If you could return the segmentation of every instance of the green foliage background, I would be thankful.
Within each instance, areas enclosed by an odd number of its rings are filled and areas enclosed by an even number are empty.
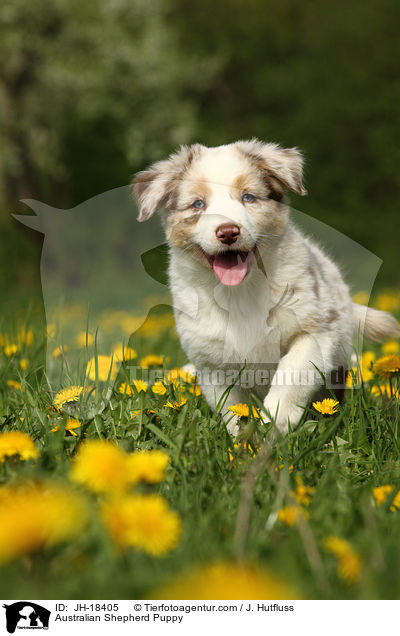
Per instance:
[[[57,207],[71,207],[100,192],[128,183],[132,173],[154,160],[164,157],[181,143],[200,142],[214,145],[254,136],[302,148],[307,158],[306,180],[310,196],[292,204],[347,234],[385,260],[378,280],[385,285],[398,285],[397,237],[400,146],[398,142],[400,82],[397,26],[400,18],[400,5],[394,0],[291,1],[239,0],[193,0],[189,3],[182,0],[51,0],[14,0],[0,5],[0,206],[1,256],[0,289],[18,289],[25,297],[39,288],[38,262],[42,238],[10,218],[10,212],[27,210],[18,200],[25,198],[37,198]]]

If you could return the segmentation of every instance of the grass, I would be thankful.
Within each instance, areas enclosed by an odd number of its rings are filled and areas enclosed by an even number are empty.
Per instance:
[[[394,397],[372,395],[371,388],[379,381],[375,377],[358,389],[348,389],[345,402],[333,416],[304,417],[301,425],[268,450],[260,439],[265,432],[256,418],[245,422],[243,438],[258,446],[258,455],[248,443],[235,446],[218,413],[211,412],[203,397],[189,392],[190,384],[183,383],[186,403],[175,409],[164,406],[179,399],[172,384],[167,384],[166,395],[154,395],[150,388],[144,393],[129,395],[119,392],[120,382],[129,380],[129,366],[123,364],[115,381],[96,382],[97,391],[112,391],[103,411],[94,414],[82,409],[79,402],[57,413],[52,406],[54,396],[43,371],[45,342],[39,329],[30,344],[19,343],[17,351],[7,356],[3,342],[0,371],[0,432],[23,430],[31,436],[40,452],[38,460],[25,462],[7,459],[0,464],[0,479],[3,485],[35,479],[67,483],[71,462],[82,441],[103,438],[113,441],[127,451],[164,449],[171,457],[165,481],[156,486],[141,485],[142,492],[159,492],[180,515],[183,529],[178,546],[164,557],[155,557],[134,549],[117,553],[96,512],[96,496],[86,493],[90,516],[90,525],[73,540],[14,559],[1,565],[0,592],[3,598],[91,598],[95,599],[152,598],[158,585],[168,585],[176,576],[202,565],[218,562],[253,564],[292,586],[301,598],[398,599],[400,592],[400,510],[390,508],[400,483],[399,401]],[[185,363],[174,329],[165,326],[137,337],[134,344],[139,356],[154,353],[169,356],[168,368]],[[338,559],[324,547],[326,538],[332,534],[349,542],[349,549],[361,558],[362,568],[350,581],[338,573]],[[299,505],[306,512],[296,524],[286,525],[278,516],[283,506]],[[386,501],[377,507],[372,488],[391,483],[395,488]],[[293,495],[301,484],[312,488],[307,505],[295,502]],[[74,415],[83,423],[76,436],[64,430],[69,415]],[[8,380],[21,381],[21,388],[9,387]],[[26,370],[20,370],[20,358],[28,360]]]

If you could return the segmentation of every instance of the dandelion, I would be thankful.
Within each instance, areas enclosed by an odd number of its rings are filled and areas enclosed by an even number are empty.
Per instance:
[[[130,347],[124,347],[122,343],[115,346],[112,353],[115,359],[121,362],[124,361],[134,360],[137,356],[136,350]]]
[[[17,353],[18,351],[18,345],[16,344],[6,344],[4,347],[4,352],[7,357],[11,357]]]
[[[307,519],[308,515],[307,511],[296,505],[290,505],[279,509],[277,515],[279,520],[284,524],[290,527],[298,523],[302,519]]]
[[[53,358],[57,359],[61,357],[66,353],[67,353],[69,349],[68,346],[62,345],[64,346],[58,346],[53,350],[52,355]]]
[[[94,339],[93,335],[85,331],[82,331],[77,334],[75,341],[77,347],[82,348],[89,347],[93,345],[94,343]]]
[[[30,436],[21,431],[9,431],[11,432],[0,433],[0,461],[2,462],[7,458],[16,458],[24,461],[37,458],[39,456],[39,452]]]
[[[145,381],[139,380],[134,380],[131,385],[126,383],[122,383],[119,387],[119,392],[124,395],[134,396],[138,393],[142,392],[146,392],[148,385]],[[136,393],[134,390],[135,387]]]
[[[116,360],[111,356],[103,355],[99,355],[96,357],[92,357],[87,364],[86,370],[86,374],[90,380],[95,381],[96,379],[96,359],[97,361],[97,379],[102,382],[112,381],[116,378],[118,370],[118,365]]]
[[[400,372],[400,356],[393,354],[380,357],[374,364],[373,369],[375,373],[384,378],[389,378],[396,374]]]
[[[250,413],[250,409],[248,405],[239,403],[234,405],[230,407],[228,407],[228,410],[240,417],[249,417]],[[252,407],[252,416],[255,418],[260,418],[260,414],[259,413],[255,407]]]
[[[74,429],[81,427],[82,423],[77,419],[71,417],[67,419],[65,426],[65,431],[70,433],[71,435],[76,436],[78,436]],[[55,432],[59,430],[59,426],[57,425],[52,428],[50,432]]]
[[[176,382],[178,380],[182,380],[187,383],[194,383],[196,379],[195,375],[189,371],[183,368],[176,368],[169,370],[167,374],[167,378],[170,383]]]
[[[58,392],[54,398],[53,403],[54,408],[59,411],[63,408],[76,406],[82,397],[84,392],[84,386],[70,386]]]
[[[388,484],[373,488],[373,494],[377,507],[380,507],[386,500],[390,494],[394,491],[395,487],[394,485],[388,485]],[[390,510],[393,511],[400,509],[400,491],[396,493],[390,506]]]
[[[124,395],[130,396],[134,395],[134,392],[131,385],[127,383],[121,383],[121,384],[118,389],[121,394]]]
[[[330,535],[324,539],[324,546],[326,550],[335,556],[338,560],[337,572],[340,579],[346,584],[352,584],[358,580],[361,572],[362,565],[362,561],[359,555],[354,550],[348,541],[334,535]]]
[[[149,355],[142,357],[139,362],[139,366],[142,367],[146,368],[151,367],[159,367],[163,366],[163,361],[164,357],[162,355],[150,354]]]
[[[25,345],[30,346],[34,341],[34,336],[33,332],[31,328],[27,329],[23,328],[19,330],[17,337],[18,342]]]
[[[83,485],[89,490],[96,493],[111,493],[127,489],[131,483],[132,479],[129,473],[127,463],[127,455],[124,451],[114,444],[106,440],[91,440],[81,445],[74,459],[70,473],[70,477],[72,481]]]
[[[339,559],[337,571],[339,577],[347,586],[355,582],[359,579],[362,567],[362,562],[361,558],[358,554],[353,551],[351,551]]]
[[[384,384],[379,385],[371,387],[371,394],[377,397],[381,397],[383,396],[387,398],[394,397],[399,398],[399,394],[400,388],[393,385],[388,382]]]
[[[130,547],[144,551],[153,556],[162,556],[175,548],[179,541],[181,530],[181,520],[178,514],[170,509],[166,500],[159,495],[128,495],[123,497],[118,497],[103,503],[101,509],[102,517],[113,541],[122,549]]]
[[[238,442],[234,444],[234,448],[232,449],[228,449],[228,456],[230,461],[234,463],[236,463],[236,457],[232,454],[238,449],[240,449],[245,450],[250,453],[253,458],[257,455],[257,448],[253,448],[250,444],[245,442],[245,443]]]
[[[338,411],[337,406],[338,408],[339,402],[331,398],[327,398],[321,401],[313,402],[312,404],[315,409],[322,414],[327,415],[332,415]]]
[[[21,371],[25,371],[27,369],[28,365],[28,359],[26,358],[21,358],[19,362],[19,366],[21,370]]]
[[[376,300],[375,306],[379,309],[385,311],[394,311],[400,307],[400,297],[398,292],[390,291],[383,293],[379,294]]]
[[[364,305],[368,305],[369,299],[369,294],[365,291],[361,291],[357,292],[352,298],[353,302],[359,304]]]
[[[200,396],[202,392],[200,386],[196,384],[195,385],[188,388],[188,391],[194,395],[196,396]]]
[[[185,404],[186,404],[187,400],[188,399],[184,397],[180,397],[178,401],[173,402],[169,401],[165,404],[165,407],[177,410]]]
[[[272,599],[276,600],[293,599],[299,599],[298,592],[283,580],[270,573],[252,565],[244,563],[224,562],[217,562],[190,571],[171,580],[151,593],[151,598],[162,599],[168,599],[221,600],[227,598],[234,600]]]
[[[295,494],[295,498],[297,503],[307,506],[311,503],[311,497],[316,491],[315,487],[312,487],[304,485],[300,476],[296,477],[297,486]]]
[[[20,390],[24,391],[25,390],[22,386],[20,382],[15,380],[7,380],[7,385],[11,388],[15,389],[16,390]]]
[[[275,472],[278,472],[284,469],[285,465],[283,462],[283,459],[280,455],[279,457],[279,463],[275,468]],[[288,471],[290,475],[293,472],[294,468],[293,464],[290,464],[288,468]]]
[[[165,479],[165,472],[170,460],[169,454],[161,450],[151,450],[149,451],[138,451],[132,454],[128,458],[128,468],[133,484],[142,481],[149,483],[159,483]]]
[[[162,381],[156,381],[151,388],[152,392],[157,395],[164,395],[167,391],[166,387],[165,386]]]
[[[383,344],[382,343],[381,349],[384,354],[395,354],[399,352],[400,346],[398,341],[394,340],[390,340]]]
[[[87,503],[82,497],[70,489],[36,482],[10,486],[0,488],[0,563],[6,562],[42,548],[48,547],[80,535],[88,521]]]

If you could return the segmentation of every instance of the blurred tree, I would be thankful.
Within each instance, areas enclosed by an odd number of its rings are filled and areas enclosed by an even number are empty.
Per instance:
[[[179,48],[173,24],[167,22],[165,4],[160,0],[68,0],[17,0],[0,5],[0,55],[3,62],[0,72],[0,102],[2,158],[0,180],[3,199],[9,203],[26,196],[51,198],[56,205],[67,204],[128,181],[131,172],[142,165],[143,161],[157,159],[180,143],[190,140],[196,132],[197,104],[188,91],[200,93],[205,90],[217,68],[215,57],[209,58]]]
[[[216,145],[252,136],[302,148],[306,154],[309,198],[292,203],[341,230],[385,259],[384,278],[390,284],[399,283],[396,197],[400,183],[399,43],[397,28],[400,17],[400,5],[397,0],[330,0],[294,2],[290,0],[155,0],[26,0],[16,0],[0,5],[0,141],[2,148],[0,171],[0,207],[8,213],[22,197],[36,197],[58,207],[72,206],[97,193],[128,182],[132,172],[165,155],[181,143],[196,141]],[[6,259],[20,270],[28,244],[4,215],[0,228],[6,234]],[[19,278],[29,280],[29,266]]]

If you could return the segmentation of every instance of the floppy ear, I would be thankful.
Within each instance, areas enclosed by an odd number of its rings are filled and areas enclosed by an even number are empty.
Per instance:
[[[303,168],[304,162],[302,154],[297,148],[293,148],[285,149],[274,143],[263,143],[256,139],[249,141],[239,142],[239,147],[246,152],[258,160],[262,161],[266,170],[286,187],[299,195],[306,195],[307,191],[303,184]]]
[[[173,154],[166,160],[157,162],[144,171],[137,173],[132,182],[134,194],[139,206],[138,222],[145,221],[151,217],[157,209],[164,207],[172,207],[174,202],[176,190],[185,171],[189,166],[195,154],[199,152],[201,146],[197,144],[191,147],[181,146],[177,153]]]

